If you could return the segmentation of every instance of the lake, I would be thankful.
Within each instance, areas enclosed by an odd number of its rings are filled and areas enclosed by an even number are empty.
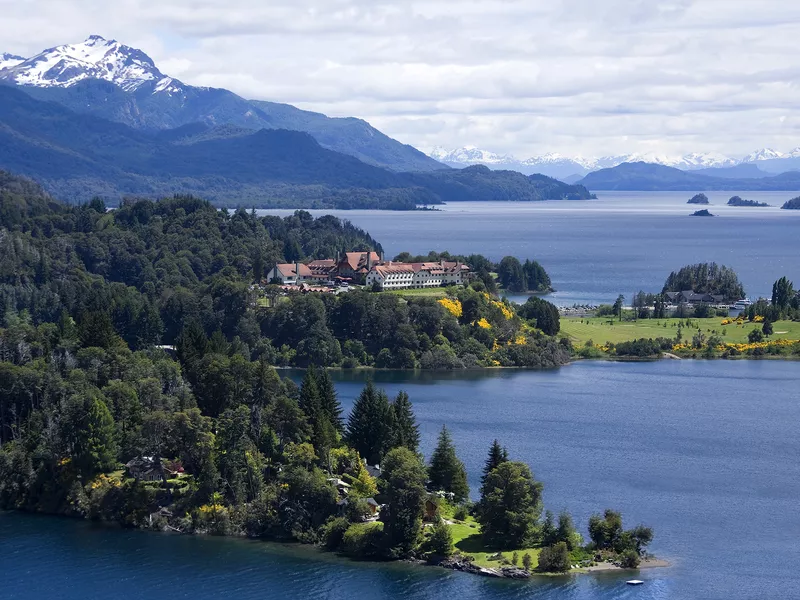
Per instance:
[[[232,539],[190,537],[109,529],[67,519],[0,514],[0,597],[11,599],[90,599],[217,598],[228,595],[239,600],[278,598],[305,600],[310,598],[499,599],[534,598],[548,599],[784,598],[800,596],[800,436],[796,433],[800,417],[800,364],[780,361],[661,361],[646,363],[581,362],[550,372],[499,370],[463,373],[374,372],[376,383],[392,394],[403,388],[411,396],[423,435],[423,451],[429,456],[442,423],[450,429],[474,492],[489,444],[496,437],[507,446],[512,458],[527,462],[544,485],[545,506],[553,510],[570,509],[584,534],[588,516],[609,506],[621,510],[627,527],[643,522],[656,530],[651,552],[674,563],[670,568],[642,570],[638,575],[646,584],[633,589],[623,583],[631,574],[582,575],[535,579],[529,582],[497,581],[449,571],[395,564],[358,564],[303,548]],[[338,372],[336,386],[347,410],[368,376],[362,372]]]
[[[780,206],[797,192],[708,192],[714,219],[689,216],[699,207],[685,203],[692,194],[681,192],[601,192],[597,201],[498,202],[469,202],[448,204],[439,212],[311,211],[313,215],[334,214],[365,229],[382,244],[388,258],[401,252],[424,253],[433,250],[464,254],[479,253],[497,261],[507,255],[538,260],[547,270],[557,291],[547,299],[561,306],[608,303],[623,293],[629,301],[637,290],[660,292],[668,273],[688,264],[713,261],[731,267],[738,273],[749,297],[770,296],[772,283],[784,275],[800,281],[800,256],[795,250],[800,229],[800,211],[779,210]],[[772,204],[769,208],[727,207],[727,198],[735,195]],[[259,213],[287,215],[294,211],[268,210]],[[515,296],[514,301],[524,301],[525,297]]]

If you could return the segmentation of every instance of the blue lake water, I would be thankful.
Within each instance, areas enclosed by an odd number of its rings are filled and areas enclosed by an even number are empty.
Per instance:
[[[187,537],[106,529],[75,521],[0,513],[0,599],[120,599],[187,598],[288,599],[329,598],[480,599],[699,598],[739,599],[800,597],[800,435],[800,364],[772,361],[662,361],[650,363],[583,362],[549,372],[505,370],[455,374],[376,372],[373,378],[392,395],[402,388],[410,394],[423,434],[423,452],[429,454],[441,424],[448,424],[474,489],[491,439],[500,438],[514,458],[528,462],[545,486],[545,505],[553,510],[570,509],[583,531],[589,514],[611,506],[622,511],[628,527],[644,521],[657,532],[651,551],[674,562],[670,568],[642,570],[637,576],[646,582],[636,589],[623,584],[630,574],[580,575],[521,582],[497,581],[442,570],[401,565],[357,564],[328,555],[309,556],[309,550],[241,540]],[[347,409],[363,384],[365,373],[338,373],[337,388]]]
[[[382,244],[389,258],[403,251],[423,253],[433,250],[463,254],[480,253],[496,261],[506,255],[539,260],[551,276],[556,292],[547,299],[563,306],[612,302],[621,293],[629,299],[640,289],[659,293],[668,274],[687,264],[713,261],[735,268],[751,298],[770,295],[773,281],[785,275],[800,281],[800,254],[796,251],[800,234],[800,211],[779,210],[780,206],[797,192],[708,192],[714,219],[689,216],[698,208],[685,202],[692,194],[681,192],[603,192],[597,201],[555,201],[524,203],[490,202],[450,203],[439,212],[311,211],[315,215],[330,213],[349,220],[365,229]],[[725,207],[728,198],[735,194],[771,204],[768,208]],[[286,215],[293,211],[260,211],[264,213]]]

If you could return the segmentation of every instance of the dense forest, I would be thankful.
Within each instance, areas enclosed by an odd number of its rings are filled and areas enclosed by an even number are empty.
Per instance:
[[[570,344],[550,337],[558,331],[558,312],[537,297],[519,309],[492,296],[480,278],[440,299],[403,299],[394,294],[357,291],[337,295],[281,295],[276,286],[266,286],[266,306],[256,301],[265,267],[288,256],[320,257],[355,248],[380,248],[366,233],[333,217],[314,219],[302,210],[287,218],[259,217],[240,209],[231,215],[189,195],[159,201],[131,200],[108,212],[100,199],[79,207],[57,203],[33,183],[0,173],[0,302],[0,507],[117,522],[125,526],[311,542],[357,557],[396,558],[417,555],[439,560],[456,552],[451,532],[440,516],[479,523],[481,543],[502,549],[528,548],[526,569],[566,571],[575,560],[609,559],[629,566],[637,564],[653,534],[647,527],[623,532],[619,515],[610,511],[592,518],[586,547],[568,515],[543,517],[542,488],[527,465],[512,461],[496,442],[489,456],[478,503],[470,505],[466,473],[445,428],[427,465],[419,453],[420,436],[410,399],[403,393],[392,399],[368,383],[346,417],[327,368],[333,365],[440,368],[491,365],[558,366],[570,358]],[[307,366],[301,386],[278,375],[278,365]],[[423,517],[434,524],[422,532]]]

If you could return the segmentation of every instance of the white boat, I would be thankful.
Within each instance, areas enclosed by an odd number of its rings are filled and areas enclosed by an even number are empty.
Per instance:
[[[732,307],[733,309],[742,310],[743,310],[750,306],[752,303],[750,300],[746,299],[736,301]]]
[[[629,580],[625,582],[627,583],[625,584],[636,586],[641,585],[645,582],[641,580]]]

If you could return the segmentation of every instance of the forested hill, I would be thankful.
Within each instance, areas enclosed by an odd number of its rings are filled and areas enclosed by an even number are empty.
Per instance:
[[[787,172],[776,176],[759,178],[737,178],[712,176],[661,165],[641,162],[624,163],[612,168],[603,169],[590,173],[577,183],[593,190],[665,191],[757,190],[792,191],[800,187],[800,172]]]
[[[35,179],[59,199],[83,203],[98,195],[114,203],[126,195],[157,197],[179,193],[201,195],[219,205],[231,206],[412,209],[418,204],[434,204],[452,200],[537,200],[570,197],[589,197],[585,189],[550,180],[545,182],[511,172],[495,173],[478,169],[449,170],[420,174],[398,173],[361,162],[356,158],[324,148],[308,133],[275,129],[255,131],[229,126],[214,128],[200,124],[187,125],[172,131],[145,132],[89,115],[74,113],[57,104],[39,101],[14,88],[0,84],[0,167]]]

